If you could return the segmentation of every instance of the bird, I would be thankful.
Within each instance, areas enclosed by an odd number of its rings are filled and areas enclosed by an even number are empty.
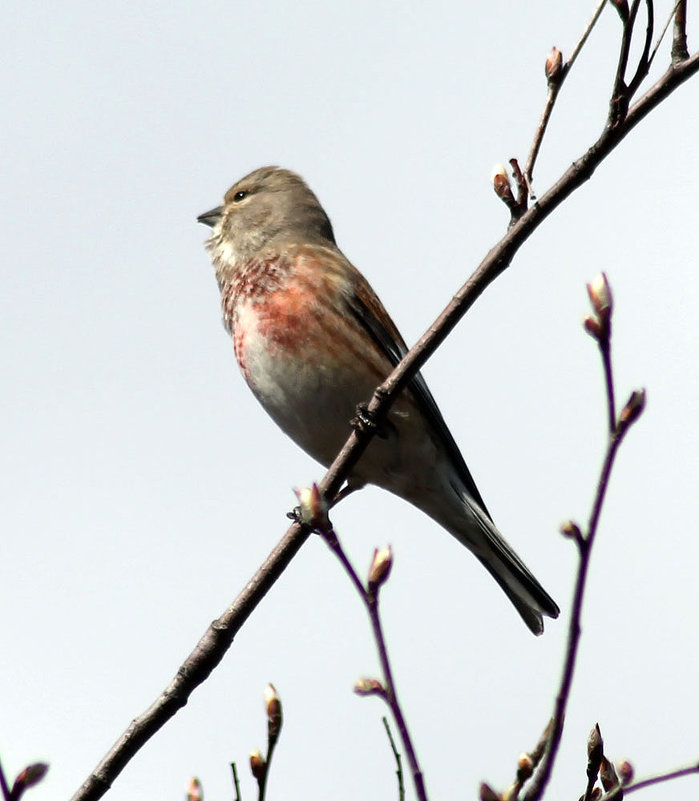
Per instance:
[[[406,343],[367,280],[338,248],[331,221],[313,191],[299,175],[282,167],[260,167],[235,183],[225,194],[222,205],[200,215],[196,220],[212,229],[205,245],[211,258],[221,296],[224,327],[232,337],[235,356],[245,381],[265,410],[286,434],[320,463],[328,467],[349,436],[349,424],[359,404],[366,402],[407,352]],[[462,455],[424,379],[418,371],[402,391],[346,482],[351,490],[370,483],[386,489],[420,509],[470,549],[503,590],[531,631],[538,636],[544,631],[543,616],[557,618],[560,609],[496,528]]]

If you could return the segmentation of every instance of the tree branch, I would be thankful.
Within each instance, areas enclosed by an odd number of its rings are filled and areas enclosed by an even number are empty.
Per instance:
[[[447,307],[374,394],[367,410],[379,422],[405,385],[435,351],[486,288],[505,270],[520,247],[539,225],[571,194],[591,177],[597,167],[640,121],[686,80],[699,70],[699,53],[677,64],[673,64],[654,86],[630,110],[623,122],[614,128],[607,128],[587,152],[566,171],[550,190],[511,227],[500,243],[490,250],[477,269],[456,294]],[[226,611],[210,626],[159,697],[142,714],[135,718],[73,796],[73,801],[85,801],[101,798],[133,756],[188,700],[191,694],[210,674],[222,659],[237,633],[307,539],[310,531],[304,526],[294,523]],[[333,499],[368,445],[373,432],[354,430],[318,486],[325,497]]]

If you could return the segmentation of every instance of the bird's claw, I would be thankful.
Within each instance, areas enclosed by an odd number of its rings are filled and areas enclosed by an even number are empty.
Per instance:
[[[296,523],[303,524],[302,511],[300,506],[296,506],[290,511],[286,513],[286,517]]]
[[[367,403],[363,402],[357,405],[355,415],[350,421],[350,425],[356,430],[362,432],[372,431],[377,436],[382,439],[388,439],[388,433],[385,425],[377,423],[375,417],[374,413],[369,410]]]

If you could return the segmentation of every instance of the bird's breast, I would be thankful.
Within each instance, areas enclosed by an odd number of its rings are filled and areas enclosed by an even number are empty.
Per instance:
[[[229,320],[237,361],[246,381],[267,412],[288,435],[321,462],[328,463],[349,434],[349,422],[359,401],[367,400],[388,371],[372,354],[355,320],[343,311],[337,298],[322,281],[305,282],[302,275],[265,291],[240,291],[232,305],[224,304],[224,317]]]

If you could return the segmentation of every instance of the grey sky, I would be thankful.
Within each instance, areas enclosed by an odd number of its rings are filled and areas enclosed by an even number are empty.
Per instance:
[[[569,52],[592,11],[592,3],[321,2],[277,3],[6,3],[2,11],[3,49],[1,370],[5,384],[0,401],[2,656],[0,755],[9,774],[40,758],[51,763],[50,776],[31,796],[36,801],[69,797],[128,723],[160,692],[208,624],[236,594],[285,529],[295,487],[319,478],[323,471],[275,428],[244,385],[220,321],[218,292],[195,216],[218,203],[230,183],[257,166],[274,162],[304,174],[329,213],[342,250],[368,277],[410,343],[418,338],[504,230],[508,216],[488,185],[494,163],[525,155],[545,96],[544,59],[554,43]],[[510,782],[519,751],[533,747],[550,713],[564,645],[575,560],[573,548],[556,533],[561,520],[586,518],[602,454],[605,419],[599,358],[579,322],[587,310],[585,282],[604,268],[615,291],[614,352],[620,398],[639,385],[648,389],[648,409],[619,455],[593,561],[579,669],[553,791],[583,791],[587,732],[599,720],[609,756],[632,759],[640,775],[698,759],[699,724],[696,712],[699,434],[697,430],[697,166],[699,81],[680,88],[524,246],[511,269],[487,291],[424,372],[497,524],[564,610],[561,619],[535,640],[477,561],[424,515],[377,489],[357,494],[334,513],[335,526],[363,571],[375,546],[391,542],[397,557],[383,605],[399,686],[433,798],[474,798],[479,781]],[[200,775],[209,799],[231,798],[229,761],[239,761],[245,799],[255,797],[246,755],[264,743],[263,687],[273,680],[284,702],[285,725],[270,781],[271,798],[395,798],[394,766],[380,721],[381,703],[352,696],[353,680],[378,669],[367,624],[349,583],[320,541],[308,544],[239,636],[220,669],[118,778],[110,798],[181,799],[189,776]],[[541,192],[591,142],[602,126],[616,58],[617,16],[608,9],[564,90],[544,146],[536,182]],[[661,789],[644,792],[646,801],[667,797]]]

